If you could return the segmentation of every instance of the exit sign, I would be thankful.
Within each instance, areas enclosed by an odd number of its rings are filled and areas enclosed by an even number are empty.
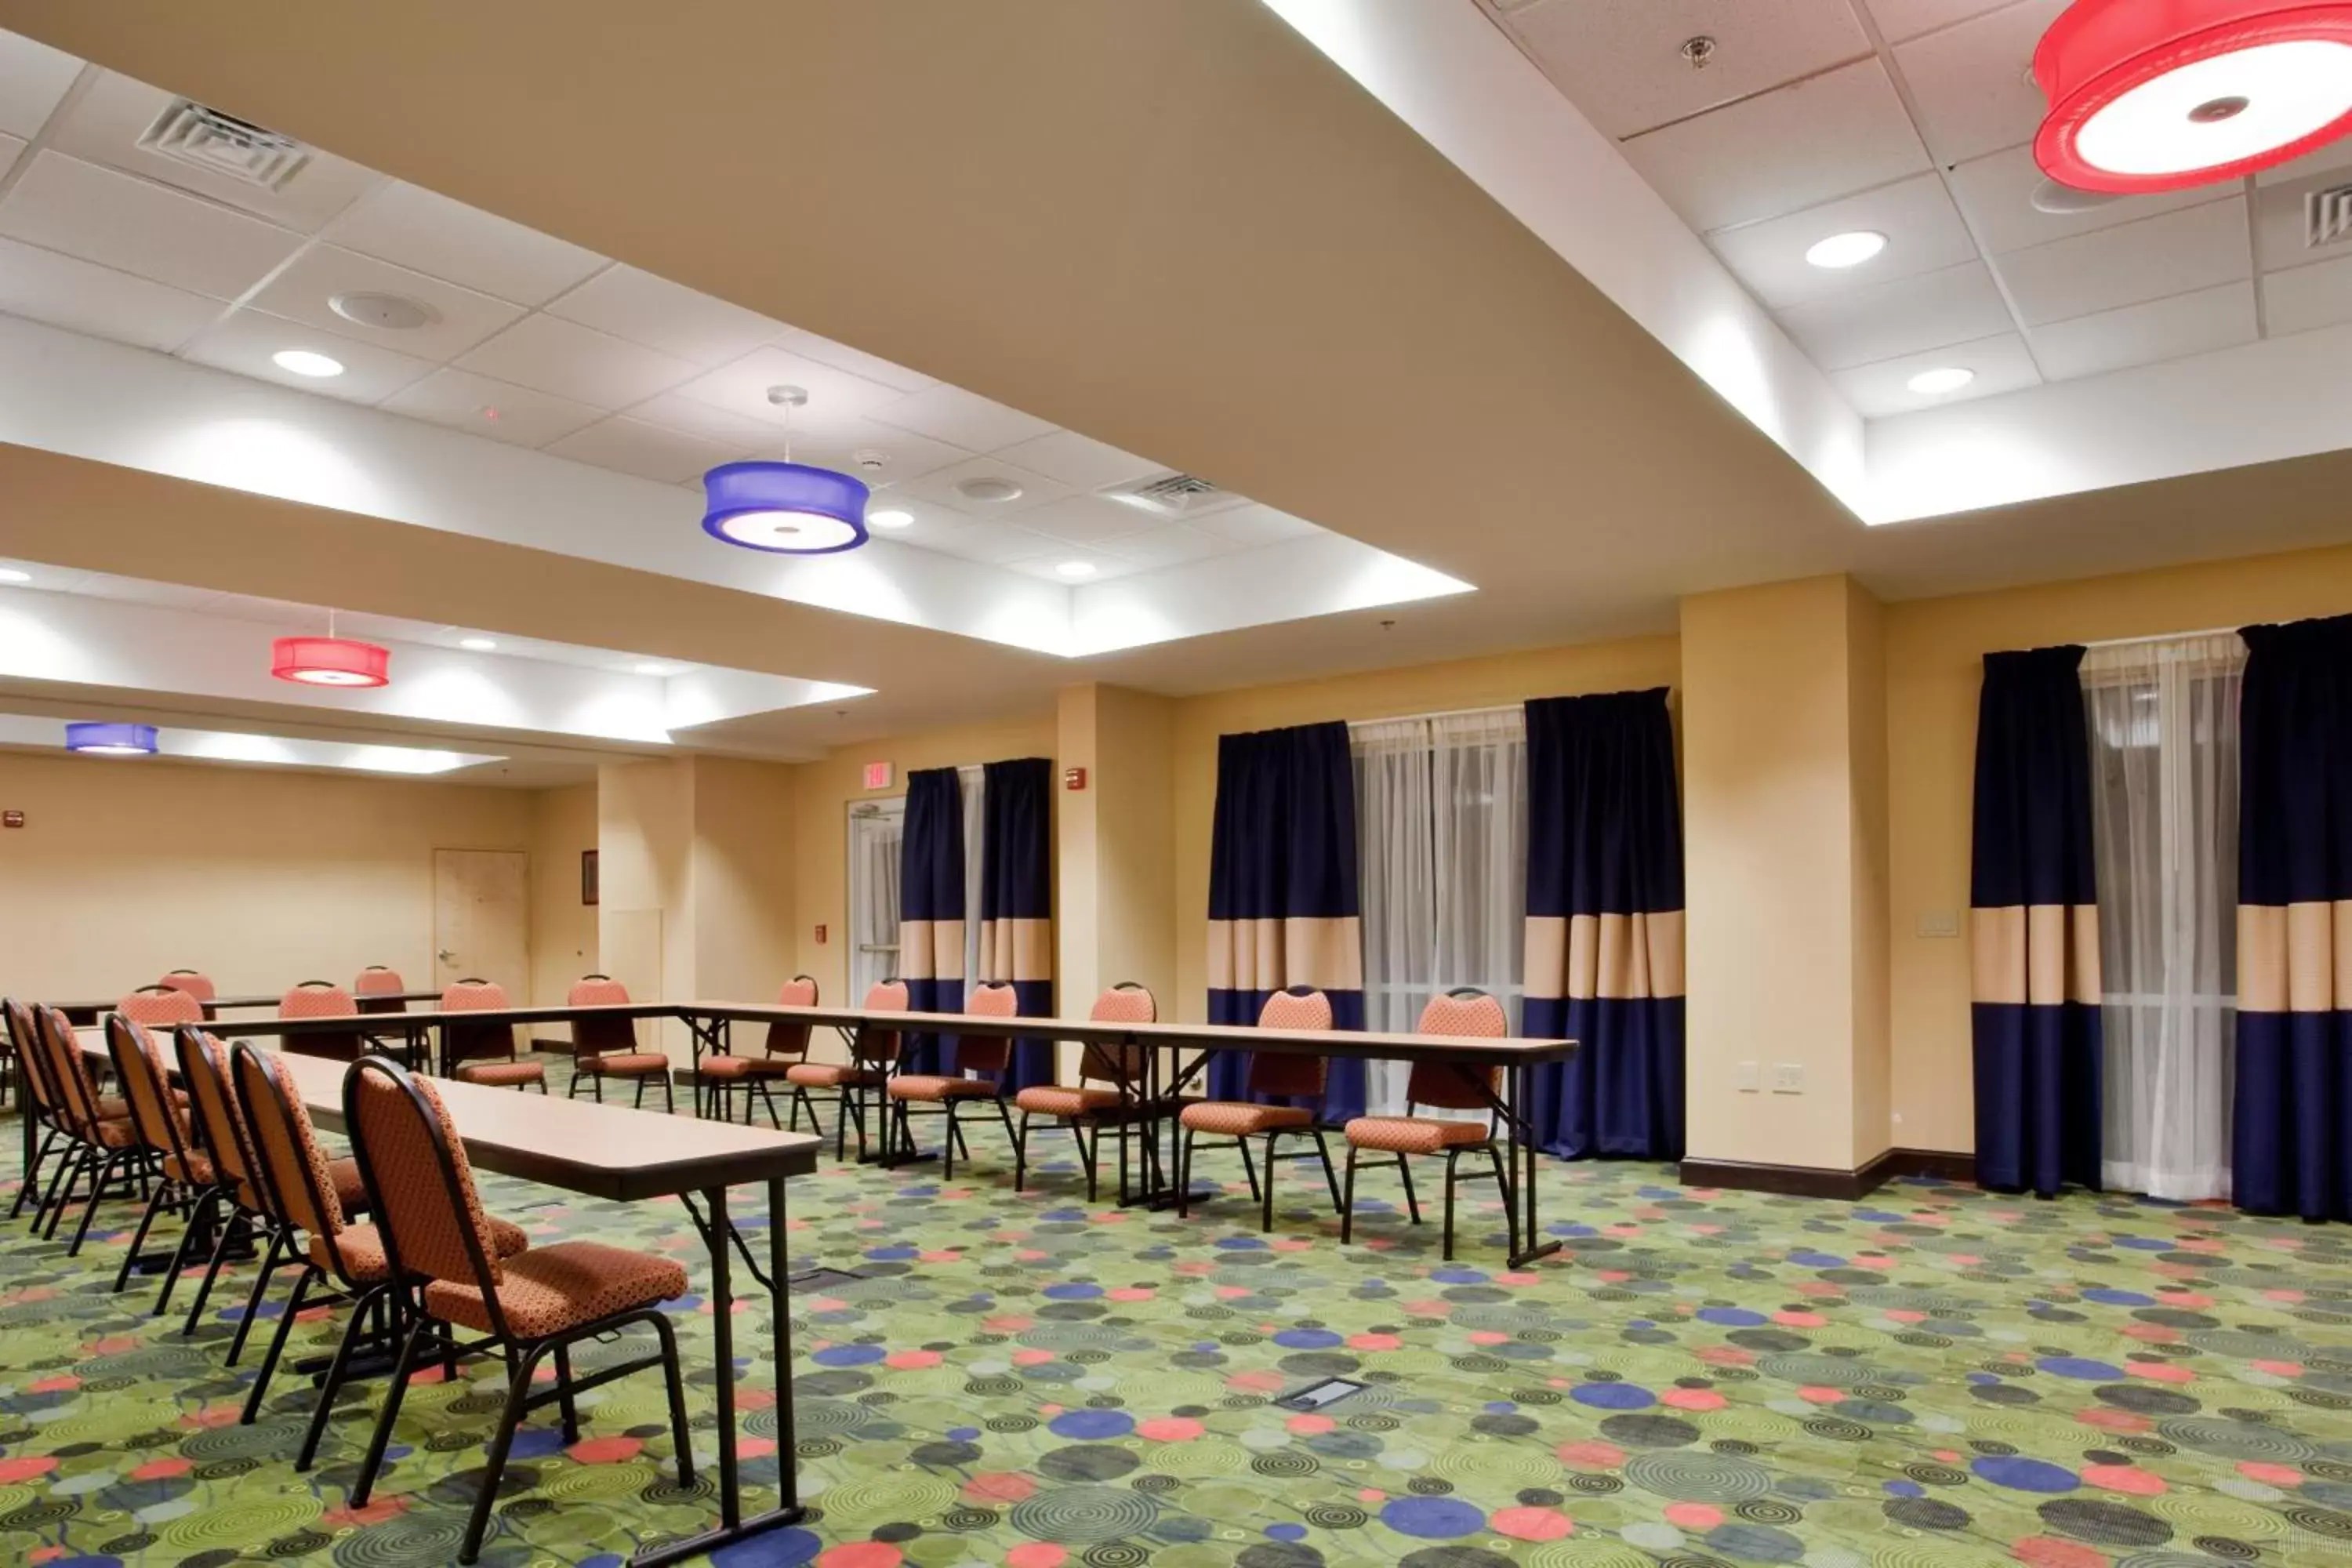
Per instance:
[[[891,786],[893,780],[893,765],[887,762],[872,762],[864,765],[863,773],[864,788],[869,791],[886,789]]]

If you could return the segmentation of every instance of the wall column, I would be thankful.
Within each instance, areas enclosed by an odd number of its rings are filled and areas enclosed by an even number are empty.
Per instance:
[[[1087,776],[1083,791],[1062,790],[1057,816],[1057,998],[1065,1014],[1083,1016],[1103,987],[1131,980],[1151,988],[1164,1017],[1174,1017],[1176,972],[1171,752],[1174,705],[1169,699],[1125,688],[1091,684],[1063,689],[1058,697],[1056,756],[1062,768],[1084,767]],[[1076,1051],[1066,1047],[1063,1080],[1075,1082]]]
[[[1694,1180],[1786,1191],[1852,1194],[1885,1178],[1889,1139],[1885,671],[1881,606],[1860,585],[1841,574],[1693,596],[1681,602],[1687,915],[1687,1162]]]

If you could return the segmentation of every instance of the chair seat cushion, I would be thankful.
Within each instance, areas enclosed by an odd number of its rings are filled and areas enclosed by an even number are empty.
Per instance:
[[[121,1097],[101,1097],[97,1103],[98,1117],[102,1121],[114,1121],[127,1118],[131,1114],[127,1100]]]
[[[640,1077],[657,1076],[667,1072],[670,1058],[661,1053],[614,1053],[604,1056],[581,1058],[578,1063],[580,1071],[622,1077]]]
[[[672,1258],[593,1242],[568,1241],[522,1253],[506,1262],[496,1295],[509,1329],[524,1338],[542,1338],[612,1314],[646,1307],[685,1294],[688,1284],[683,1266]],[[425,1309],[431,1315],[486,1332],[492,1325],[478,1287],[436,1279],[426,1286]]]
[[[459,1065],[455,1075],[458,1081],[495,1086],[511,1086],[544,1082],[544,1065],[534,1061],[486,1061]]]
[[[876,1070],[843,1064],[816,1063],[796,1063],[788,1068],[786,1078],[792,1083],[813,1088],[869,1087],[883,1082],[882,1075]]]
[[[1193,1131],[1221,1135],[1244,1136],[1282,1129],[1310,1126],[1313,1113],[1302,1108],[1223,1101],[1200,1101],[1186,1106],[1181,1113],[1181,1125]]]
[[[389,1263],[380,1231],[373,1225],[347,1226],[338,1233],[336,1242],[350,1279],[360,1284],[379,1283],[389,1278]],[[529,1250],[529,1238],[520,1226],[496,1216],[486,1216],[494,1246],[500,1259],[509,1258]],[[332,1257],[323,1240],[313,1237],[309,1248],[311,1260],[331,1275]]]
[[[336,1190],[338,1201],[346,1215],[366,1212],[372,1205],[355,1158],[347,1157],[330,1161],[328,1170]]]
[[[982,1079],[940,1075],[903,1075],[887,1079],[887,1093],[893,1100],[936,1101],[956,1099],[997,1098],[998,1090],[994,1084]]]
[[[1014,1099],[1017,1108],[1035,1114],[1069,1117],[1117,1110],[1121,1101],[1118,1090],[1101,1088],[1042,1085],[1022,1089]]]
[[[184,1164],[176,1155],[165,1154],[163,1163],[164,1173],[171,1181],[194,1186],[210,1186],[214,1184],[215,1173],[210,1157],[200,1152],[192,1152]]]
[[[1389,1152],[1431,1154],[1440,1152],[1450,1146],[1484,1144],[1491,1133],[1486,1122],[1422,1118],[1370,1116],[1352,1119],[1345,1124],[1345,1136],[1358,1147]]]
[[[767,1057],[742,1057],[725,1055],[704,1058],[698,1070],[706,1078],[730,1079],[751,1077],[786,1078],[793,1067],[808,1065],[795,1058]]]
[[[127,1118],[103,1120],[96,1123],[92,1130],[96,1144],[110,1149],[130,1148],[137,1144],[138,1140],[134,1123]]]

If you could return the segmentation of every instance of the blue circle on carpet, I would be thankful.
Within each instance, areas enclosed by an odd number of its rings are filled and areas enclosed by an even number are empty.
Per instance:
[[[1276,1345],[1293,1350],[1318,1350],[1337,1347],[1344,1343],[1342,1336],[1332,1331],[1318,1329],[1293,1329],[1280,1331],[1272,1336]]]
[[[1472,1534],[1485,1527],[1486,1517],[1482,1510],[1454,1498],[1412,1496],[1390,1500],[1381,1509],[1381,1521],[1390,1529],[1401,1534],[1425,1539],[1452,1539]]]
[[[834,1367],[847,1367],[874,1364],[884,1360],[887,1352],[882,1346],[853,1344],[833,1346],[814,1352],[811,1358],[820,1365]]]
[[[1982,1457],[1975,1460],[1970,1468],[1978,1476],[1999,1486],[2023,1491],[2041,1493],[2064,1493],[2077,1489],[2079,1482],[2075,1474],[2055,1464],[2020,1456]]]
[[[1104,1292],[1099,1285],[1086,1283],[1059,1283],[1045,1287],[1042,1293],[1046,1299],[1057,1300],[1089,1300],[1100,1297]]]
[[[1726,1308],[1709,1308],[1701,1310],[1696,1315],[1700,1321],[1722,1326],[1734,1327],[1755,1327],[1764,1325],[1769,1321],[1766,1315],[1748,1309]]]
[[[1581,1384],[1571,1390],[1570,1397],[1577,1403],[1592,1407],[1622,1411],[1644,1408],[1655,1403],[1654,1397],[1648,1390],[1634,1384],[1623,1383]]]
[[[2084,1300],[2105,1305],[2138,1307],[2153,1305],[2156,1298],[2137,1291],[2095,1288],[2084,1290],[2082,1294]]]
[[[1269,1538],[1279,1541],[1293,1542],[1304,1539],[1307,1532],[1304,1526],[1294,1523],[1279,1523],[1266,1527],[1265,1533]]]
[[[801,1528],[788,1528],[719,1549],[709,1558],[715,1568],[800,1568],[814,1560],[824,1544],[817,1535]]]
[[[1126,1436],[1134,1428],[1133,1417],[1125,1411],[1106,1409],[1079,1409],[1066,1412],[1051,1419],[1047,1428],[1055,1436],[1074,1439],[1102,1439]]]
[[[2115,1382],[2126,1375],[2122,1370],[2108,1363],[2087,1358],[2061,1356],[2042,1358],[2035,1363],[2038,1369],[2053,1375],[2086,1381]]]

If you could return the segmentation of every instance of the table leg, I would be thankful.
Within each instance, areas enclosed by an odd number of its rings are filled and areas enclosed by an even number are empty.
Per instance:
[[[1524,1064],[1513,1063],[1507,1072],[1510,1100],[1508,1163],[1512,1170],[1515,1191],[1508,1199],[1520,1210],[1519,1250],[1508,1259],[1515,1268],[1562,1249],[1559,1237],[1538,1242],[1538,1172],[1541,1153],[1531,1125],[1530,1069]]]
[[[783,1181],[769,1183],[773,1336],[777,1384],[778,1453],[783,1496],[781,1506],[746,1519],[742,1515],[736,1424],[730,1241],[731,1233],[724,1188],[707,1189],[702,1195],[709,1209],[706,1235],[710,1255],[714,1359],[717,1366],[717,1432],[721,1524],[718,1528],[641,1552],[631,1559],[632,1568],[656,1568],[705,1556],[720,1548],[801,1520],[805,1512],[796,1500],[792,1412],[788,1293],[785,1282]]]

